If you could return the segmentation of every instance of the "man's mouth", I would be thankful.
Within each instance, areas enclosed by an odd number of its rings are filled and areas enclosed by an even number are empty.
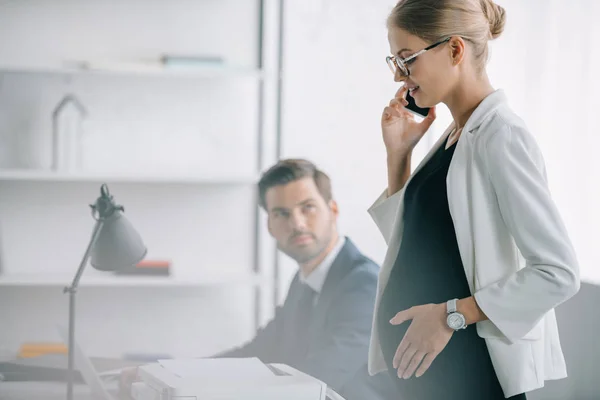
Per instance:
[[[305,244],[310,242],[313,240],[312,235],[308,234],[303,234],[295,236],[292,239],[292,243],[297,244]]]

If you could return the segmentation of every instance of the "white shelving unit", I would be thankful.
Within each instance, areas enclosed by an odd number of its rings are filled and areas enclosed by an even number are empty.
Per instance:
[[[242,77],[257,79],[266,79],[275,75],[262,69],[247,68],[225,65],[187,66],[167,66],[157,63],[110,63],[89,67],[79,67],[66,65],[62,66],[58,65],[0,65],[0,71],[7,73],[55,74],[62,75],[94,75],[103,76],[146,77],[191,78],[219,78]]]
[[[251,175],[235,177],[231,176],[225,176],[221,177],[213,175],[209,177],[197,175],[170,174],[158,173],[124,174],[99,173],[91,172],[76,172],[66,173],[42,170],[14,169],[0,169],[0,181],[17,181],[40,182],[48,181],[55,182],[125,183],[145,183],[154,184],[174,183],[191,184],[224,185],[252,185],[258,182],[258,175]]]
[[[0,76],[10,74],[30,74],[34,75],[53,74],[68,77],[98,76],[102,77],[186,79],[219,79],[240,78],[257,80],[259,86],[257,102],[258,106],[258,130],[256,147],[247,151],[257,151],[257,164],[255,168],[242,176],[221,176],[213,174],[206,176],[190,174],[142,172],[138,174],[125,173],[73,172],[69,173],[30,169],[0,169],[0,184],[17,182],[35,185],[40,182],[65,183],[118,183],[164,185],[174,184],[197,185],[256,185],[260,171],[264,166],[265,148],[277,149],[279,145],[280,101],[281,26],[282,16],[281,5],[271,1],[271,12],[266,12],[265,0],[259,0],[258,4],[257,63],[256,68],[245,68],[226,64],[199,66],[167,66],[157,63],[91,63],[83,66],[72,64],[59,65],[19,64],[0,63]],[[225,285],[248,285],[254,288],[254,318],[256,327],[260,325],[261,286],[266,283],[262,273],[261,232],[258,204],[258,198],[253,198],[255,209],[252,244],[252,258],[248,263],[248,269],[243,272],[213,272],[206,275],[188,276],[175,274],[170,277],[141,277],[83,274],[80,285],[86,287],[108,287],[194,288]],[[60,274],[45,273],[35,274],[20,274],[16,273],[0,274],[0,287],[56,287],[68,285],[73,277]],[[277,138],[273,140],[277,145],[265,145],[264,130],[266,125],[274,126]],[[275,99],[276,109],[272,114],[277,121],[265,121],[264,107]],[[272,12],[274,4],[279,11],[279,16]],[[268,35],[273,39],[269,44],[264,44]],[[270,64],[276,66],[269,71],[264,66]],[[270,47],[270,56],[265,56],[266,47]],[[278,154],[266,158],[267,160],[277,159]],[[275,62],[265,63],[265,59],[271,59]],[[266,81],[270,82],[267,89]]]
[[[264,283],[259,274],[251,273],[227,272],[213,272],[202,275],[194,276],[174,276],[170,277],[156,276],[119,276],[107,274],[94,276],[84,275],[80,282],[80,287],[125,287],[156,288],[195,288],[236,285],[259,286]],[[13,274],[0,276],[0,287],[64,287],[69,285],[74,277],[64,274]]]

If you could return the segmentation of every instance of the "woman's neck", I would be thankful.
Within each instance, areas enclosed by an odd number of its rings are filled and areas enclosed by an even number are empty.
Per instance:
[[[482,75],[465,81],[453,91],[451,97],[444,102],[449,109],[453,117],[455,125],[455,129],[462,129],[474,111],[483,100],[489,95],[494,92],[494,90],[485,71]]]

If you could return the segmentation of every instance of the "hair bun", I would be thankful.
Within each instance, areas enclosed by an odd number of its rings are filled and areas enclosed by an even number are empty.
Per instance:
[[[481,0],[482,10],[489,22],[490,32],[490,37],[492,40],[498,38],[503,32],[505,26],[506,18],[506,13],[504,8],[498,5],[492,0]]]

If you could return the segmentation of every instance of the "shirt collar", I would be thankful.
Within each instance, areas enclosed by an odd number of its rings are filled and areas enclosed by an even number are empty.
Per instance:
[[[324,284],[329,271],[334,262],[344,245],[346,240],[344,236],[340,236],[334,247],[327,255],[324,259],[306,278],[300,270],[300,281],[306,284],[317,293],[320,293]]]

